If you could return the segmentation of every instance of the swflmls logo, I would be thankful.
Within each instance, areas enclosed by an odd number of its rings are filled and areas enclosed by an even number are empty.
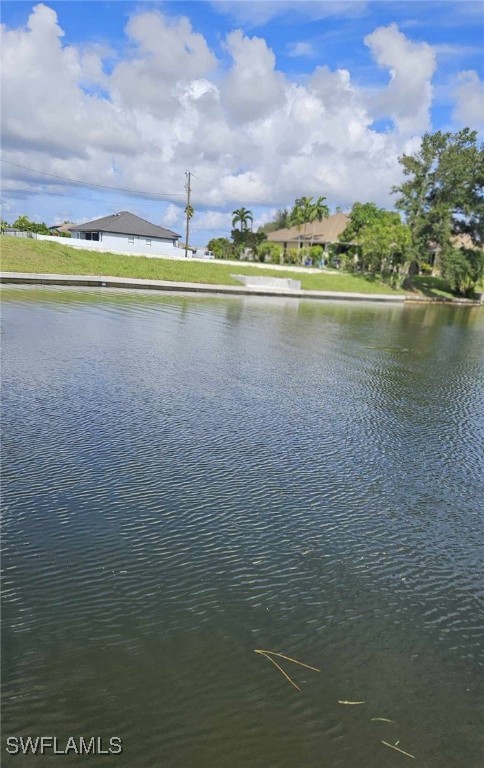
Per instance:
[[[47,736],[40,736],[14,737],[6,738],[6,751],[12,755],[25,755],[29,754],[40,755],[48,754],[59,755],[75,754],[80,755],[98,755],[121,754],[123,750],[121,737],[111,737],[108,742],[101,737],[77,737],[71,736],[61,742],[57,737]]]

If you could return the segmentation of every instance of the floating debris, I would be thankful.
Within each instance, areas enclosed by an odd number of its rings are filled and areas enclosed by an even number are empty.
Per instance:
[[[380,721],[389,723],[393,723],[394,721],[390,719],[382,717],[374,717],[370,719],[372,720],[370,721]]]
[[[300,687],[298,686],[274,659],[273,659],[267,654],[261,651],[255,651],[266,658],[274,664],[289,682],[292,685],[299,691],[301,691]]]
[[[276,652],[268,650],[255,649],[255,653],[263,656],[273,663],[289,682],[299,691],[301,691],[301,689],[284,670],[271,656],[278,656],[276,657],[281,658],[313,671],[320,672],[321,670],[306,664],[286,655]]]
[[[381,743],[399,752],[404,755],[409,757],[415,760],[415,756],[409,753],[404,751],[397,746],[382,740]],[[398,744],[399,742],[400,741],[395,742]]]
[[[359,705],[367,703],[364,701],[353,701],[339,700],[338,703],[344,705]]]
[[[267,654],[276,656],[292,662],[301,666],[317,672],[321,672],[321,670],[319,669],[299,661],[293,658],[278,652],[267,650],[256,649],[255,652],[261,654],[265,655]]]

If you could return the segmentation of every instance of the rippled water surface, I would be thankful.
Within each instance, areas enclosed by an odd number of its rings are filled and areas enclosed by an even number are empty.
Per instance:
[[[2,327],[3,589],[3,765],[24,766],[77,764],[146,768],[394,768],[411,760],[380,742],[395,744],[429,768],[475,768],[484,765],[483,552],[483,319],[479,308],[411,307],[228,298],[165,296],[91,290],[12,288],[3,291]],[[7,735],[121,736],[124,754],[110,757],[10,757],[4,752]],[[317,673],[277,658],[300,692],[257,649],[276,650],[322,670]]]

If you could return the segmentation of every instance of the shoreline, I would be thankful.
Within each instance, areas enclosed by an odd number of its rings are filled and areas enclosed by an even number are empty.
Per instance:
[[[382,302],[397,304],[439,304],[465,306],[482,306],[482,300],[461,299],[435,298],[413,295],[397,294],[399,295],[332,291],[279,289],[272,287],[254,287],[222,285],[203,283],[193,283],[118,277],[98,275],[75,275],[40,273],[0,272],[0,284],[46,285],[83,287],[120,288],[124,289],[192,293],[220,294],[240,296],[259,296],[319,300],[336,300]]]

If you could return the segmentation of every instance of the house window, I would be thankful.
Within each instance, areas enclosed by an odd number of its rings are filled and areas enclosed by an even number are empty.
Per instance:
[[[134,236],[130,236],[129,238],[128,236],[128,244],[134,245]]]
[[[99,241],[99,232],[86,232],[85,237],[86,241],[87,240]]]
[[[147,246],[151,246],[151,240],[150,238],[146,238],[146,244]]]

